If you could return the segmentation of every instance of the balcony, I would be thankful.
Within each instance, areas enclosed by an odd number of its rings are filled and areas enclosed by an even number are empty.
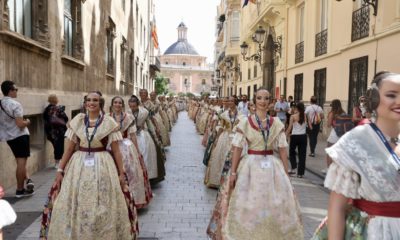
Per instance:
[[[370,18],[370,10],[369,5],[366,5],[355,11],[353,12],[352,21],[352,34],[351,38],[352,42],[369,36]]]
[[[155,56],[151,56],[150,59],[150,77],[153,78],[156,74],[156,72],[160,72],[161,64],[159,58],[160,57]]]
[[[304,41],[301,42],[297,44],[296,43],[295,54],[295,64],[300,63],[304,61]]]
[[[218,58],[218,65],[220,65],[220,63],[224,60],[225,56],[225,51],[221,53]]]
[[[320,32],[321,33],[316,34],[315,49],[315,57],[317,57],[319,56],[327,53],[327,29],[324,30]]]

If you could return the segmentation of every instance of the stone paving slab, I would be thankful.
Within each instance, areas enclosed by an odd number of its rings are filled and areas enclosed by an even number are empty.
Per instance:
[[[171,133],[171,146],[167,149],[166,176],[165,181],[153,186],[154,198],[148,207],[139,211],[140,240],[150,240],[154,239],[165,240],[206,240],[206,230],[216,198],[216,190],[206,188],[203,183],[205,168],[202,163],[204,149],[201,145],[201,138],[195,131],[194,124],[188,119],[186,111],[179,114],[179,118]],[[302,216],[305,233],[305,239],[310,239],[316,227],[326,214],[328,194],[321,186],[322,180],[309,172],[306,172],[305,179],[291,178],[293,184],[301,206]],[[55,175],[55,170],[48,169],[38,173],[32,177],[35,181],[37,192],[33,197],[17,201],[13,206],[17,213],[32,211],[41,211],[49,189]],[[37,239],[41,220],[39,216],[33,223],[27,226],[20,226],[18,239],[25,240]],[[15,189],[8,189],[6,195],[11,196]],[[310,165],[319,160],[308,158]],[[317,157],[320,153],[320,149],[317,149]],[[6,240],[13,239],[6,236]],[[320,145],[325,144],[320,141]]]

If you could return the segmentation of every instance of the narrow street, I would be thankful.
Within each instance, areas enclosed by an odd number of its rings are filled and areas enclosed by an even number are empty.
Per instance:
[[[206,230],[210,216],[216,197],[216,190],[206,188],[203,184],[203,180],[205,168],[202,163],[204,149],[201,145],[200,136],[196,133],[194,123],[189,120],[186,112],[181,112],[177,123],[171,133],[171,140],[172,144],[167,150],[167,158],[166,167],[167,173],[166,180],[153,187],[154,198],[149,207],[139,212],[140,235],[138,239],[189,240],[206,240]],[[33,197],[16,201],[11,195],[16,189],[8,189],[6,199],[13,203],[14,208],[18,214],[18,219],[16,224],[4,229],[5,239],[16,239],[23,240],[38,239],[41,211],[55,174],[55,170],[48,169],[38,173],[32,177],[36,184],[36,193]],[[317,183],[315,176],[307,172],[304,179],[291,178],[302,208],[303,220],[305,232],[305,239],[309,239],[317,225],[326,214],[328,194]]]

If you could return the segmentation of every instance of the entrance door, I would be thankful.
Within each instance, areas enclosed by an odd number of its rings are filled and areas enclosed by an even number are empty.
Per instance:
[[[366,90],[367,90],[368,68],[368,56],[366,56],[359,58],[350,60],[350,75],[349,80],[348,113],[352,115],[352,110],[355,104],[360,96],[365,96]]]

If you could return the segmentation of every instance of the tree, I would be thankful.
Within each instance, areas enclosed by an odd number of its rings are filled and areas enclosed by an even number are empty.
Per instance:
[[[168,91],[168,82],[166,78],[162,75],[157,75],[155,78],[155,90],[157,94],[166,94]]]

